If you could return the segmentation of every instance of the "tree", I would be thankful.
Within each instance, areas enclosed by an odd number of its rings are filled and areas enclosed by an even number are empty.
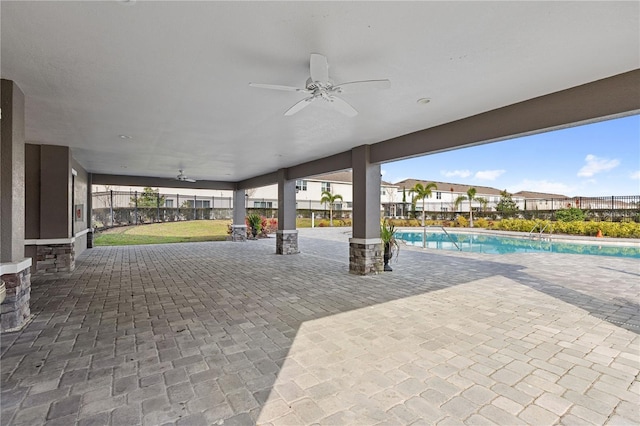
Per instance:
[[[343,197],[339,194],[333,194],[329,191],[326,190],[322,192],[322,197],[320,201],[320,203],[325,204],[326,207],[327,203],[329,205],[330,215],[330,226],[333,226],[333,209],[334,203],[338,200],[343,200]]]
[[[164,204],[165,200],[165,196],[159,196],[159,189],[154,189],[150,187],[145,187],[142,193],[138,196],[137,201],[137,207],[157,207]],[[135,204],[135,197],[132,197],[131,202]]]
[[[512,195],[505,190],[500,193],[501,197],[499,201],[496,206],[496,210],[501,213],[502,218],[511,216],[518,210],[518,206],[512,199]]]
[[[425,226],[425,198],[432,196],[432,190],[437,189],[437,185],[434,182],[423,185],[420,183],[416,183],[413,188],[409,190],[414,194],[413,199],[414,205],[418,200],[422,200],[422,226]]]
[[[481,197],[476,197],[475,200],[480,204],[481,208],[481,210],[483,213],[483,215],[486,211],[488,203],[489,202],[487,198]]]
[[[471,186],[467,191],[467,195],[462,195],[457,197],[455,203],[456,209],[463,201],[467,200],[469,201],[470,227],[474,227],[473,226],[472,201],[476,200],[480,202],[480,198],[476,198],[477,189]],[[485,202],[486,204],[486,199]]]
[[[405,217],[406,215],[406,190],[403,186],[402,201],[402,216]]]

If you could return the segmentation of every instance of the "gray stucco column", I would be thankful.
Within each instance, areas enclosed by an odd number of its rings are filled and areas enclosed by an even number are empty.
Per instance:
[[[231,239],[234,241],[246,241],[247,227],[245,222],[246,212],[246,191],[244,190],[234,190],[233,197],[233,219]]]
[[[5,298],[3,302],[0,317],[2,331],[20,328],[25,324],[30,315],[29,301],[30,297],[30,274],[31,258],[25,258],[25,163],[24,122],[24,95],[18,86],[12,81],[1,79],[1,97],[0,101],[2,114],[1,127],[0,160],[0,214],[2,218],[0,228],[0,292]]]
[[[370,159],[370,146],[364,145],[352,149],[353,191],[353,234],[349,241],[350,247],[349,272],[355,274],[364,275],[381,272],[383,268],[383,246],[380,236],[380,190],[381,180],[379,164],[371,164]]]
[[[277,171],[278,177],[278,228],[276,238],[276,254],[295,254],[299,252],[298,247],[298,232],[296,228],[296,193],[295,180],[289,180],[287,177],[287,169],[281,169]]]

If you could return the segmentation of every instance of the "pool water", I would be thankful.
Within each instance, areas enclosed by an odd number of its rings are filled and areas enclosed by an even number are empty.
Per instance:
[[[434,249],[493,254],[528,253],[537,253],[541,252],[609,256],[640,259],[640,248],[627,246],[611,246],[591,244],[570,243],[524,238],[518,238],[488,235],[471,234],[430,232],[426,232],[426,242],[423,244],[423,231],[402,231],[396,233],[396,238],[410,245]]]

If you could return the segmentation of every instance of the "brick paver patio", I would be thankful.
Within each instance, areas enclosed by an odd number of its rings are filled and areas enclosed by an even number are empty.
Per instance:
[[[348,274],[348,237],[342,229],[301,230],[299,255],[276,256],[274,239],[238,243],[222,242],[90,249],[79,258],[76,271],[63,277],[34,277],[32,289],[33,321],[21,331],[2,335],[1,382],[1,423],[20,425],[249,425],[502,424],[640,424],[640,269],[637,260],[560,254],[489,255],[427,251],[404,247],[392,273],[363,277]]]

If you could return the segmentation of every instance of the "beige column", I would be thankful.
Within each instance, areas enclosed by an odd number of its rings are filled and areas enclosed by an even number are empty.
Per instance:
[[[349,241],[350,245],[350,273],[364,275],[382,272],[383,267],[383,246],[380,236],[380,220],[381,216],[380,205],[380,193],[381,177],[379,164],[372,164],[370,160],[370,146],[364,145],[352,149],[353,191],[353,230],[352,237]]]
[[[287,169],[281,169],[277,171],[278,177],[278,228],[276,236],[276,254],[295,254],[299,252],[298,245],[298,232],[296,228],[296,195],[295,180],[289,180],[287,176]]]
[[[2,79],[0,90],[1,125],[0,158],[0,299],[4,299],[1,305],[0,320],[2,331],[17,329],[22,327],[30,317],[30,274],[31,258],[25,258],[25,154],[24,131],[24,95],[18,86],[12,81]]]

